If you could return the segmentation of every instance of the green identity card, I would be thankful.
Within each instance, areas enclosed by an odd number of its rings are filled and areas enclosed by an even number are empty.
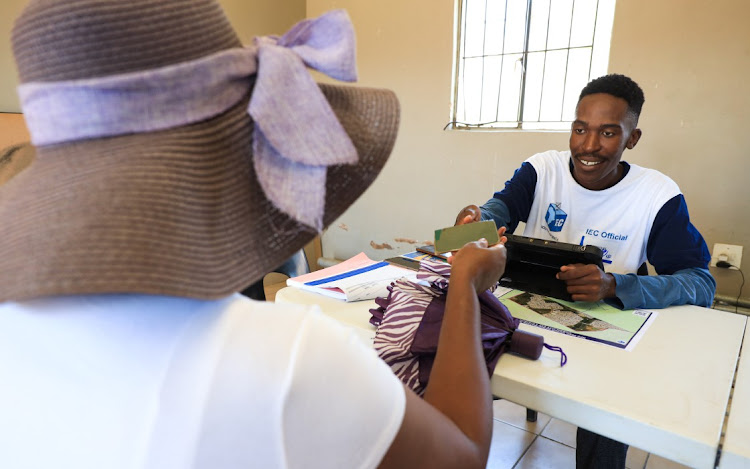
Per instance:
[[[435,230],[434,241],[436,253],[443,253],[457,250],[463,247],[466,243],[485,238],[490,246],[500,241],[494,220],[483,221],[454,226]]]

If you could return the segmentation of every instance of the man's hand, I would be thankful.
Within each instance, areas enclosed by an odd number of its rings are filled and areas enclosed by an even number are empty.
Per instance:
[[[492,287],[501,277],[505,269],[507,253],[503,243],[506,239],[501,236],[501,242],[492,246],[488,247],[487,240],[483,238],[477,241],[468,243],[461,249],[455,252],[448,260],[451,265],[451,281],[468,281],[478,293]]]
[[[591,264],[574,264],[562,266],[556,277],[566,282],[568,294],[570,293],[574,301],[580,301],[595,302],[605,298],[611,298],[615,297],[615,291],[616,283],[614,277],[610,274],[603,272],[598,266]]]
[[[469,205],[462,209],[457,216],[455,222],[454,226],[459,225],[481,221],[481,211],[477,205]]]

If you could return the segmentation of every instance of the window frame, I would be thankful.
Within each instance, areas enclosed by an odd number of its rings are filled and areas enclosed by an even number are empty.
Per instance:
[[[500,54],[491,54],[486,53],[487,26],[487,5],[495,0],[456,0],[455,9],[453,82],[451,99],[450,122],[444,127],[455,130],[528,131],[569,131],[573,118],[566,119],[566,85],[570,73],[570,50],[589,49],[589,67],[585,82],[607,73],[616,0],[594,0],[596,8],[593,18],[592,35],[590,44],[571,46],[576,2],[585,0],[570,0],[571,13],[568,28],[568,47],[549,47],[550,21],[553,0],[526,0],[523,45],[522,52],[513,52],[513,55],[520,55],[521,67],[515,121],[506,121],[498,120],[503,72],[502,63],[510,53],[505,50],[505,39],[508,21],[507,14],[509,0],[502,0],[504,5],[503,24],[503,42]],[[495,120],[486,122],[464,122],[459,119],[459,112],[466,114],[466,103],[461,101],[462,85],[466,82],[462,76],[466,70],[466,59],[471,58],[482,58],[482,88],[484,84],[484,69],[488,58],[494,55],[499,55],[501,62],[498,80],[497,105],[495,109]],[[560,120],[541,120],[546,67],[548,59],[547,53],[556,51],[565,51],[566,55],[562,86],[562,96],[558,107],[560,116]],[[482,55],[468,56],[464,50],[466,43],[466,12],[468,2],[484,2],[485,12],[485,22],[482,39]],[[529,74],[529,54],[543,52],[542,86],[539,94],[536,120],[525,118],[527,100],[530,94],[527,84]],[[545,47],[541,49],[530,49],[532,19],[532,10],[534,2],[547,2],[547,29],[545,37]],[[484,100],[484,87],[478,97],[480,104],[477,116],[482,116],[481,106]],[[603,9],[606,15],[599,15]]]

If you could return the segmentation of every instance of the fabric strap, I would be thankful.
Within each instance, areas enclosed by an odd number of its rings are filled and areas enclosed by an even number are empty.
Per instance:
[[[561,347],[557,346],[549,345],[551,344],[544,343],[543,346],[547,349],[555,352],[559,352],[561,355],[561,359],[560,366],[563,367],[567,362],[567,356],[564,352]]]
[[[53,82],[28,82],[17,87],[21,104],[34,146],[53,145],[82,140],[169,129],[205,120],[220,114],[239,102],[250,90],[253,74],[257,78],[247,111],[255,122],[253,140],[254,163],[261,187],[275,206],[295,219],[321,232],[325,205],[325,186],[327,166],[358,162],[357,151],[319,88],[307,70],[306,65],[341,81],[357,81],[354,31],[347,12],[335,9],[315,19],[303,20],[283,36],[257,38],[253,46],[227,50],[196,60],[144,71],[96,78]]]

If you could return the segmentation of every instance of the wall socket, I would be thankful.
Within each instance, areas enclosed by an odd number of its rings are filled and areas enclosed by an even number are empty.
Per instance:
[[[742,253],[743,247],[738,245],[732,245],[715,243],[713,248],[711,261],[710,265],[715,267],[717,261],[723,260],[736,267],[739,268],[741,264]]]

